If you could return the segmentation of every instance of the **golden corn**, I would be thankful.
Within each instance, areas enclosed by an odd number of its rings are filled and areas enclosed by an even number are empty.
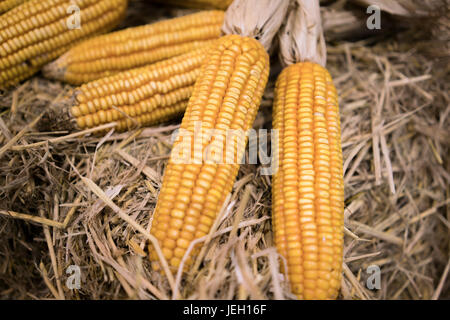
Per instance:
[[[118,123],[116,130],[120,131],[141,126],[153,125],[182,115],[187,106],[187,102],[192,93],[194,84],[200,71],[200,68],[210,46],[204,46],[203,48],[197,49],[182,55],[147,66],[122,72],[115,75],[90,82],[76,89],[74,97],[70,100],[74,102],[69,110],[69,117],[74,123],[76,129],[85,129],[114,121]]]
[[[168,4],[175,5],[188,8],[207,9],[217,9],[226,10],[233,0],[151,0],[151,1],[159,3],[163,3]]]
[[[273,221],[275,241],[279,253],[286,258],[292,291],[301,299],[332,299],[337,297],[341,280],[343,253],[344,192],[341,145],[340,140],[340,121],[337,94],[330,75],[326,69],[315,63],[305,62],[291,65],[283,70],[279,76],[276,84],[273,114],[273,126],[278,132],[279,139],[278,148],[278,171],[273,177],[272,191],[273,201]]]
[[[118,72],[142,66],[182,54],[209,44],[220,36],[220,30],[224,17],[224,11],[205,11],[197,13],[161,21],[148,25],[130,28],[90,39],[73,48],[54,62],[44,68],[44,75],[50,78],[68,82],[72,84],[80,84],[114,74]]]
[[[0,14],[5,12],[13,8],[26,1],[28,0],[0,0]]]
[[[267,80],[269,69],[269,58],[261,44],[254,39],[235,35],[221,37],[218,44],[211,49],[202,67],[182,121],[181,128],[173,147],[164,176],[152,222],[151,233],[158,239],[163,255],[175,272],[192,240],[207,235],[228,194],[232,189],[239,167],[237,159],[241,159],[245,150],[246,137],[241,137],[240,143],[223,146],[223,138],[232,130],[242,130],[244,133],[251,128],[258,109]],[[208,147],[218,152],[225,150],[226,158],[207,161],[194,151],[193,158],[189,157],[190,161],[180,160],[178,151],[189,153],[192,148],[204,150]],[[156,252],[150,244],[149,253],[155,269],[159,268]],[[204,129],[217,131],[213,138],[203,138]],[[184,266],[188,267],[199,248],[195,248]],[[194,132],[200,125],[202,132]],[[233,156],[228,157],[230,150]],[[193,138],[194,145],[189,139]]]
[[[18,6],[7,12],[0,17],[0,87],[6,87],[14,85],[38,71],[40,67],[59,56],[79,41],[92,35],[108,31],[116,25],[124,15],[127,5],[127,0],[81,0],[76,2],[81,17],[80,28],[76,29],[76,11],[72,0],[30,0]]]

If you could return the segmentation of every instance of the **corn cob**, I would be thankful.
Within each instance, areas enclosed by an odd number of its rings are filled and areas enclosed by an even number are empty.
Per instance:
[[[287,259],[289,277],[293,292],[301,299],[336,299],[340,285],[343,259],[343,225],[344,197],[341,148],[340,141],[340,124],[337,94],[330,75],[327,70],[318,64],[310,62],[301,62],[285,68],[279,76],[276,84],[273,114],[273,126],[278,132],[279,139],[278,158],[279,170],[273,177],[273,222],[276,246],[279,253]]]
[[[217,135],[226,135],[229,130],[241,130],[245,132],[250,129],[255,118],[268,76],[269,68],[268,55],[260,43],[254,39],[235,35],[221,37],[218,44],[213,47],[203,64],[181,124],[180,133],[176,140],[163,178],[163,182],[153,217],[151,232],[158,240],[164,255],[173,271],[177,269],[191,241],[207,234],[232,187],[239,168],[239,162],[227,160],[223,163],[208,162],[197,159],[198,163],[180,163],[174,150],[189,151],[192,145],[184,140],[182,131],[193,134],[196,126],[201,123],[202,128],[219,130],[214,140],[198,141],[194,135],[194,143],[200,143],[203,149],[210,141],[216,150],[236,151],[236,159],[241,159],[247,139],[236,146],[223,146]],[[156,252],[150,245],[149,252],[155,269],[159,269]],[[197,254],[197,247],[186,261],[185,268],[192,263],[192,257]]]
[[[164,60],[151,65],[122,72],[115,75],[90,82],[75,89],[72,97],[58,104],[55,109],[50,109],[40,125],[42,130],[82,130],[110,122],[117,122],[116,130],[120,131],[141,126],[153,125],[182,115],[187,106],[187,102],[192,93],[193,87],[199,73],[201,65],[210,46],[200,48],[170,59]]]
[[[131,28],[90,39],[73,48],[54,62],[44,68],[44,75],[50,78],[56,79],[77,85],[114,74],[121,71],[141,66],[172,57],[209,44],[220,36],[220,30],[224,16],[224,11],[204,11],[185,16],[162,21],[147,25]]]
[[[0,0],[0,14],[5,12],[13,8],[26,1],[28,0]]]
[[[233,0],[151,0],[154,2],[175,5],[188,8],[207,9],[217,9],[226,10]]]
[[[70,29],[69,21],[74,16],[69,9],[74,4],[69,0],[30,0],[7,12],[0,17],[0,87],[6,87],[14,85],[38,71],[40,67],[62,54],[77,42],[94,34],[105,32],[113,28],[123,18],[127,5],[127,0],[82,0],[76,2],[81,14],[81,24],[79,29]]]

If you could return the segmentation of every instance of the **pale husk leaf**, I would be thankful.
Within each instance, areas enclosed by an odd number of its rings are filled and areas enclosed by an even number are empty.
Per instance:
[[[319,0],[294,0],[285,25],[281,29],[279,33],[279,38],[280,48],[279,52],[281,61],[283,65],[293,64],[298,62],[307,61],[315,62],[323,66],[326,64],[326,47],[321,20]]]
[[[285,19],[287,10],[290,2],[289,0],[234,0],[226,11],[224,24],[222,28],[223,34],[236,34],[254,38],[260,41],[266,50],[270,52],[272,42],[280,27]]]

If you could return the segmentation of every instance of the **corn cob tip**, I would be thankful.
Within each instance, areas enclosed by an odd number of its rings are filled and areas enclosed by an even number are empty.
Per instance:
[[[80,130],[77,124],[75,117],[72,116],[71,112],[71,108],[75,103],[78,92],[76,91],[70,93],[47,109],[42,117],[39,121],[36,126],[39,131],[67,131],[71,132]]]
[[[53,80],[64,81],[65,79],[65,75],[67,67],[66,57],[67,53],[57,59],[45,65],[42,69],[42,73],[45,78]]]

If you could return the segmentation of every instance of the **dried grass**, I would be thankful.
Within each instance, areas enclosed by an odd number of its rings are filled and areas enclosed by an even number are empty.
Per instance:
[[[189,273],[176,275],[170,280],[151,269],[147,257],[148,231],[164,169],[170,150],[172,132],[178,128],[178,121],[155,127],[119,134],[112,131],[102,136],[86,131],[73,136],[66,132],[38,132],[33,125],[44,109],[69,89],[59,83],[47,81],[37,76],[0,97],[0,299],[167,299],[181,297],[193,299],[293,299],[288,283],[281,272],[285,264],[274,248],[271,227],[271,177],[261,175],[261,166],[243,164],[232,193],[208,236],[199,240],[204,244],[200,258]],[[357,42],[328,42],[328,66],[340,94],[346,201],[345,222],[346,227],[344,276],[340,299],[427,299],[450,298],[449,272],[450,260],[450,202],[449,121],[450,105],[448,73],[442,71],[442,60],[432,60],[423,56],[405,36],[392,36],[384,39],[374,38]],[[270,128],[273,84],[279,65],[275,67],[254,127]],[[66,287],[67,269],[71,264],[81,266],[81,290],[70,290]],[[367,268],[370,264],[381,267],[381,289],[373,291],[366,288]],[[127,24],[142,23],[142,2],[134,2]],[[159,9],[151,19],[178,15],[184,11]]]

